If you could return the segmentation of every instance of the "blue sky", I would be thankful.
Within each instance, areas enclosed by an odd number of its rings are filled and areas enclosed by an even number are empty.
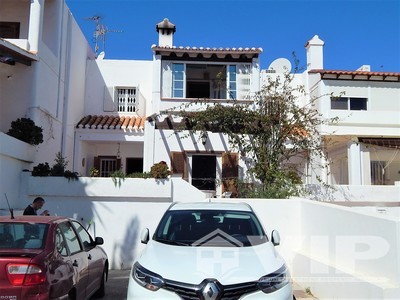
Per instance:
[[[177,26],[174,41],[174,46],[207,47],[260,47],[264,50],[260,58],[262,68],[266,69],[277,58],[284,57],[292,60],[293,51],[300,62],[300,67],[306,64],[304,44],[316,34],[325,41],[324,54],[324,68],[338,70],[354,70],[363,65],[371,65],[371,71],[385,71],[400,72],[400,0],[394,0],[240,0],[66,0],[67,4],[90,44],[94,48],[93,35],[96,23],[88,18],[99,15],[101,23],[111,31],[106,34],[105,49],[107,59],[152,60],[151,44],[158,44],[158,35],[155,28],[157,23],[167,18]]]

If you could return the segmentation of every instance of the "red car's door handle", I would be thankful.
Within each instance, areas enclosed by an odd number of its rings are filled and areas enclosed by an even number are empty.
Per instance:
[[[74,260],[73,264],[71,264],[75,267],[78,267],[78,263],[77,260]]]

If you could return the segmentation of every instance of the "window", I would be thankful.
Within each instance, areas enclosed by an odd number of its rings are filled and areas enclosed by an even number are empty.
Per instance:
[[[367,98],[347,97],[331,97],[331,109],[334,110],[361,110],[366,111],[367,109]]]
[[[174,241],[176,245],[185,246],[208,246],[231,247],[249,247],[267,242],[267,238],[261,224],[253,212],[218,210],[212,210],[193,209],[189,210],[170,210],[165,213],[161,220],[155,232],[154,239],[162,243],[172,244]]]
[[[164,97],[172,96],[174,98],[189,98],[224,99],[237,99],[238,88],[237,83],[239,79],[237,67],[236,65],[212,64],[194,64],[172,63],[171,66],[172,78],[167,76],[171,76],[171,73],[164,74],[163,91]],[[250,85],[250,77],[249,80],[244,85]],[[172,85],[167,84],[172,80]],[[250,76],[247,72],[245,75],[249,77]]]
[[[56,248],[59,253],[63,256],[67,256],[68,252],[67,253],[66,243],[63,236],[60,228],[58,228],[56,229],[55,244]]]
[[[110,177],[112,173],[113,173],[121,168],[121,159],[116,156],[97,156],[99,157],[94,157],[94,163],[93,167],[100,171],[100,177]]]
[[[48,226],[47,224],[31,223],[10,223],[2,222],[0,225],[0,248],[6,248],[10,249],[14,248],[23,249],[37,249],[44,248],[44,243],[47,237]]]
[[[384,161],[371,161],[371,184],[374,185],[385,185],[386,183],[386,175],[384,171],[386,166],[386,162]]]
[[[138,99],[137,95],[138,93],[137,88],[117,88],[117,111],[120,112],[129,112],[127,113],[135,112],[137,111]]]
[[[228,75],[229,79],[229,99],[231,99],[233,100],[237,98],[236,80],[236,65],[230,65],[229,67],[229,71]]]
[[[117,159],[115,158],[101,158],[100,161],[100,176],[103,177],[110,177],[111,174],[117,170]]]
[[[192,185],[201,190],[215,190],[216,186],[216,156],[210,155],[193,155],[192,160]]]
[[[77,236],[71,225],[68,223],[63,223],[59,225],[62,233],[64,235],[67,246],[69,249],[71,254],[73,254],[81,251],[81,247]]]
[[[180,64],[173,64],[172,71],[173,79],[172,90],[172,94],[174,98],[183,98],[184,96],[184,64],[178,63]]]
[[[143,158],[126,158],[126,174],[138,173],[142,173],[143,171]]]
[[[18,22],[0,22],[0,38],[9,39],[19,39],[20,37],[20,23]]]
[[[82,226],[82,225],[76,222],[72,222],[72,223],[82,242],[85,249],[89,249],[93,247],[93,240],[89,234]]]

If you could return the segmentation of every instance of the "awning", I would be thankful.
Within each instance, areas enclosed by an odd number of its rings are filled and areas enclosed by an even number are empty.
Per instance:
[[[396,149],[400,149],[400,138],[379,138],[363,137],[359,137],[358,140],[362,143],[373,145],[390,148]]]

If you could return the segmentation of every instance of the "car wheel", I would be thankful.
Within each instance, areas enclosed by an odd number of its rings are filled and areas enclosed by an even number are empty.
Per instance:
[[[101,280],[100,288],[97,290],[94,296],[97,298],[103,298],[105,295],[105,284],[107,280],[107,266],[105,266],[103,272]]]
[[[66,299],[71,300],[76,300],[76,297],[75,292],[76,291],[72,290],[68,293],[68,298]]]

